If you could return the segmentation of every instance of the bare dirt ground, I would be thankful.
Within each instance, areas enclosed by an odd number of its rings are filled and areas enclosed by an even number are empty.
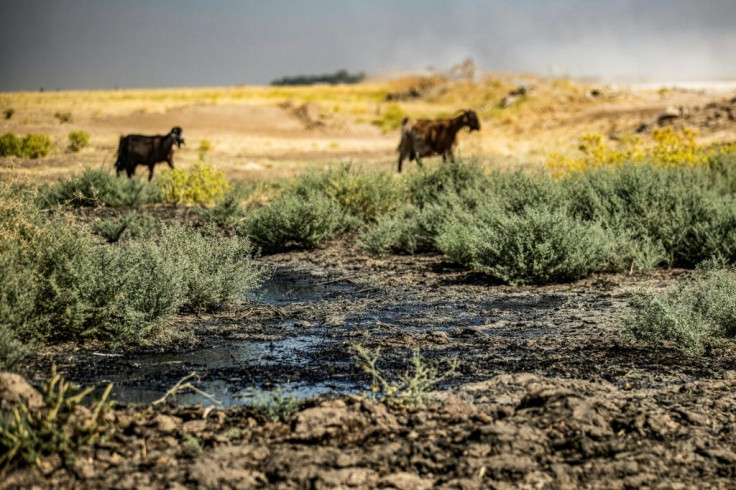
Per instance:
[[[72,465],[53,458],[36,467],[11,473],[2,488],[31,485],[95,487],[338,488],[730,488],[736,476],[735,368],[732,350],[718,351],[706,358],[687,358],[673,350],[638,345],[621,338],[619,318],[632,288],[657,288],[688,273],[684,271],[659,271],[647,276],[605,275],[570,284],[541,287],[512,287],[493,284],[487,277],[458,270],[434,256],[370,258],[342,240],[313,252],[292,252],[264,258],[275,270],[258,295],[224,314],[177,318],[174,322],[187,333],[165,352],[100,349],[94,346],[57,349],[38,358],[28,376],[41,378],[52,361],[73,380],[100,386],[116,381],[116,398],[148,404],[190,371],[198,372],[200,386],[231,407],[204,409],[212,403],[193,394],[182,394],[178,402],[200,404],[152,410],[141,405],[121,406],[114,414],[116,431],[108,441],[82,453]],[[370,388],[370,379],[357,365],[353,345],[383,348],[379,366],[389,374],[406,370],[412,351],[418,348],[425,362],[445,369],[449,358],[459,359],[458,374],[442,383],[427,406],[416,408],[383,405],[360,395]],[[331,392],[318,398],[307,398],[293,413],[277,423],[267,419],[243,397],[253,385],[265,391],[282,388],[301,396]]]

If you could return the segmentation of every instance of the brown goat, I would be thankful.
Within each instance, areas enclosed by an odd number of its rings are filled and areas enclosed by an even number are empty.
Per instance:
[[[175,127],[166,135],[148,136],[131,134],[120,138],[115,166],[118,176],[121,171],[125,171],[128,177],[132,177],[137,165],[144,165],[149,167],[149,182],[153,177],[154,166],[158,163],[166,161],[170,168],[174,168],[173,162],[174,144],[180,147],[185,142],[181,135],[183,130],[179,127]]]
[[[421,119],[412,122],[406,117],[402,123],[400,144],[397,149],[399,153],[398,166],[398,172],[401,172],[403,160],[407,158],[411,161],[416,159],[417,163],[421,166],[421,158],[434,155],[441,155],[444,161],[454,161],[453,147],[456,143],[456,136],[459,130],[466,126],[471,131],[480,129],[480,124],[476,113],[471,110],[463,110],[461,114],[453,118],[431,120]]]

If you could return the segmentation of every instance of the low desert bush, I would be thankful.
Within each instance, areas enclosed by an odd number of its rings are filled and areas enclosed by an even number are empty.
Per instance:
[[[348,164],[321,174],[311,173],[301,176],[289,191],[304,196],[316,193],[322,194],[334,200],[346,214],[354,217],[362,222],[374,222],[377,217],[397,209],[404,202],[405,194],[402,182],[393,175],[386,173],[363,173],[355,170]]]
[[[313,248],[324,241],[335,236],[344,229],[344,213],[335,200],[316,192],[311,192],[307,195],[287,193],[273,202],[254,211],[238,229],[244,233],[265,253],[273,253],[283,251],[291,247]]]
[[[446,202],[449,196],[460,197],[469,196],[488,188],[488,176],[479,164],[457,160],[453,162],[444,163],[434,168],[424,167],[418,172],[413,172],[406,177],[409,197],[410,201],[420,209],[432,204],[442,204]]]
[[[562,211],[552,211],[541,208],[528,208],[518,214],[509,214],[488,210],[479,218],[456,219],[448,223],[437,239],[438,247],[451,258],[461,264],[471,268],[488,272],[502,281],[514,284],[537,284],[573,281],[597,271],[610,267],[612,236],[597,224],[580,222]]]
[[[34,159],[48,155],[53,150],[54,146],[51,140],[48,136],[40,134],[29,134],[24,137],[19,137],[12,133],[5,133],[0,138],[0,157],[11,156]]]
[[[688,355],[696,356],[706,353],[710,348],[715,347],[736,336],[736,272],[717,259],[703,263],[692,278],[670,286],[661,292],[639,292],[634,295],[631,310],[623,318],[626,333],[638,340],[655,344],[665,344],[670,345]]]
[[[68,136],[69,143],[68,147],[69,151],[73,152],[77,152],[84,148],[89,147],[90,137],[89,133],[79,130],[81,131],[74,131],[69,133]]]
[[[27,200],[19,200],[5,188],[0,204],[0,314],[4,344],[17,340],[41,343],[92,338],[116,342],[141,342],[160,329],[162,321],[178,311],[197,311],[212,310],[233,301],[237,295],[257,285],[263,272],[256,264],[248,240],[229,238],[179,225],[161,225],[149,236],[126,240],[112,245],[101,244],[84,226],[68,222],[60,215],[47,219]]]
[[[162,172],[155,181],[155,185],[159,188],[163,202],[174,204],[188,203],[193,204],[211,204],[216,200],[222,198],[229,187],[223,172],[217,171],[209,164],[197,162],[191,171],[175,169]]]
[[[12,118],[15,112],[15,109],[13,108],[7,108],[3,110],[3,115],[6,120],[8,120]]]
[[[72,113],[68,111],[57,111],[54,115],[55,118],[62,124],[71,122],[72,118]]]
[[[677,130],[671,127],[654,129],[650,142],[646,142],[640,137],[626,136],[617,147],[610,147],[599,133],[582,136],[579,148],[583,155],[576,157],[569,157],[554,153],[547,159],[547,166],[557,177],[594,169],[616,167],[626,163],[644,163],[660,167],[690,167],[706,165],[711,160],[721,155],[736,155],[736,145],[732,144],[722,145],[718,144],[702,145],[696,142],[697,131],[689,129]]]
[[[90,403],[84,403],[92,392],[92,388],[82,389],[68,382],[52,368],[51,378],[44,383],[42,392],[43,402],[39,407],[30,404],[28,400],[22,400],[10,411],[0,413],[0,467],[4,473],[8,468],[39,464],[41,460],[49,456],[60,457],[64,464],[71,464],[81,449],[109,436],[112,431],[111,419],[107,416],[113,405],[108,399],[113,384],[108,385],[101,398]]]
[[[245,220],[248,213],[248,206],[244,204],[251,192],[242,182],[236,182],[230,189],[226,191],[222,197],[216,200],[214,205],[210,207],[201,207],[196,210],[197,214],[225,229],[231,230],[236,228]]]
[[[205,158],[208,152],[212,150],[213,146],[211,142],[207,139],[202,139],[198,148],[198,156],[200,161],[204,161]]]
[[[601,270],[646,270],[657,265],[692,267],[714,255],[721,256],[731,264],[736,263],[736,207],[736,172],[729,164],[734,157],[722,152],[704,164],[689,166],[656,165],[643,163],[622,163],[616,166],[601,166],[555,179],[543,174],[494,171],[486,172],[473,163],[457,162],[422,169],[407,176],[408,207],[388,212],[361,234],[360,243],[363,248],[378,255],[438,249],[465,266],[486,270],[506,281],[519,283],[570,280]],[[568,233],[592,247],[590,256],[580,255],[574,241],[563,239]],[[618,249],[615,255],[604,253],[601,247],[606,240]],[[516,251],[504,258],[500,243]],[[549,225],[556,237],[543,233]],[[543,247],[553,247],[558,253],[553,255]],[[522,262],[529,264],[529,270],[523,270]],[[559,267],[570,271],[564,274]]]
[[[177,274],[181,276],[185,289],[184,302],[179,306],[180,310],[198,312],[215,310],[233,301],[236,296],[257,287],[265,271],[254,259],[253,248],[248,240],[237,237],[225,237],[220,235],[212,228],[201,233],[188,227],[176,225],[162,225],[162,230],[157,239],[157,245],[165,250],[164,254],[176,265]]]
[[[103,219],[99,219],[92,223],[92,231],[110,243],[118,242],[123,236],[133,238],[141,237],[146,238],[152,236],[160,224],[157,220],[150,215],[146,214],[141,214],[136,211],[131,211],[121,216]]]
[[[416,349],[411,358],[411,365],[400,375],[381,369],[378,364],[381,359],[380,347],[372,349],[359,345],[354,345],[355,357],[359,367],[371,377],[371,385],[367,395],[374,399],[390,405],[400,405],[419,406],[423,405],[429,400],[431,391],[437,384],[454,376],[457,370],[458,362],[454,358],[447,367],[442,367],[425,363]]]
[[[421,228],[419,217],[419,210],[413,207],[406,207],[399,213],[381,216],[362,233],[358,240],[359,246],[373,255],[384,256],[389,253],[414,254],[420,247],[419,243],[422,239]]]
[[[391,103],[386,106],[381,112],[379,116],[373,119],[372,124],[376,125],[384,132],[394,131],[400,127],[404,118],[409,115],[403,110],[399,104]]]
[[[736,260],[736,236],[730,232],[736,224],[736,201],[733,194],[715,189],[709,181],[714,177],[708,174],[705,169],[661,168],[651,165],[628,164],[612,169],[600,169],[587,172],[559,182],[567,194],[566,201],[571,214],[585,221],[598,221],[607,229],[631,238],[633,244],[650,244],[661,249],[662,262],[670,266],[691,267],[714,255],[722,256],[732,262]]]
[[[135,179],[119,178],[110,172],[100,169],[91,169],[87,168],[80,174],[74,174],[68,178],[59,180],[57,184],[46,189],[42,193],[42,198],[47,205],[55,205],[59,204],[77,207],[106,205],[111,207],[139,205],[160,202],[161,198],[158,188],[149,183],[141,182]]]

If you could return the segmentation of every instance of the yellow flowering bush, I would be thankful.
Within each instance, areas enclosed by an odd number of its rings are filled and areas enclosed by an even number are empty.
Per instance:
[[[602,167],[615,167],[625,162],[638,163],[648,163],[659,167],[692,166],[702,165],[718,155],[729,153],[736,154],[736,147],[733,143],[702,145],[696,142],[697,131],[690,129],[678,130],[668,127],[654,130],[651,137],[651,144],[646,144],[639,136],[625,136],[617,147],[609,147],[601,134],[589,134],[582,136],[579,148],[583,156],[570,157],[557,153],[550,154],[546,162],[547,168],[556,176],[563,176]]]
[[[197,162],[192,170],[188,171],[175,169],[161,173],[156,182],[164,202],[174,204],[188,203],[201,204],[211,204],[217,199],[222,197],[226,191],[230,189],[223,172],[214,170],[212,165],[201,162]]]

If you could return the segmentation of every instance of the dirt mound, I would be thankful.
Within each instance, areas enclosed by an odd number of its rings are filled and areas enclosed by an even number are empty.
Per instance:
[[[726,130],[736,130],[736,97],[719,101],[713,101],[704,105],[682,106],[669,106],[657,115],[656,120],[643,121],[636,129],[638,133],[649,131],[657,127],[665,127],[669,126],[679,129],[691,128],[704,132],[712,132]]]
[[[731,409],[736,403],[736,373],[728,372],[721,380],[705,380],[649,391],[622,391],[611,385],[523,374],[499,376],[464,388],[425,408],[390,407],[358,397],[307,402],[284,422],[269,422],[250,409],[209,410],[196,407],[170,408],[158,413],[142,413],[131,406],[115,412],[117,431],[110,439],[82,452],[74,463],[64,465],[50,458],[33,467],[9,473],[0,488],[30,485],[132,488],[137,487],[272,488],[489,488],[570,488],[575,487],[636,488],[653,485],[665,488],[726,488],[736,476],[736,417]]]
[[[6,372],[0,372],[0,409],[5,410],[10,410],[23,400],[32,408],[39,408],[43,403],[40,393],[33,388],[25,379],[17,374]]]

